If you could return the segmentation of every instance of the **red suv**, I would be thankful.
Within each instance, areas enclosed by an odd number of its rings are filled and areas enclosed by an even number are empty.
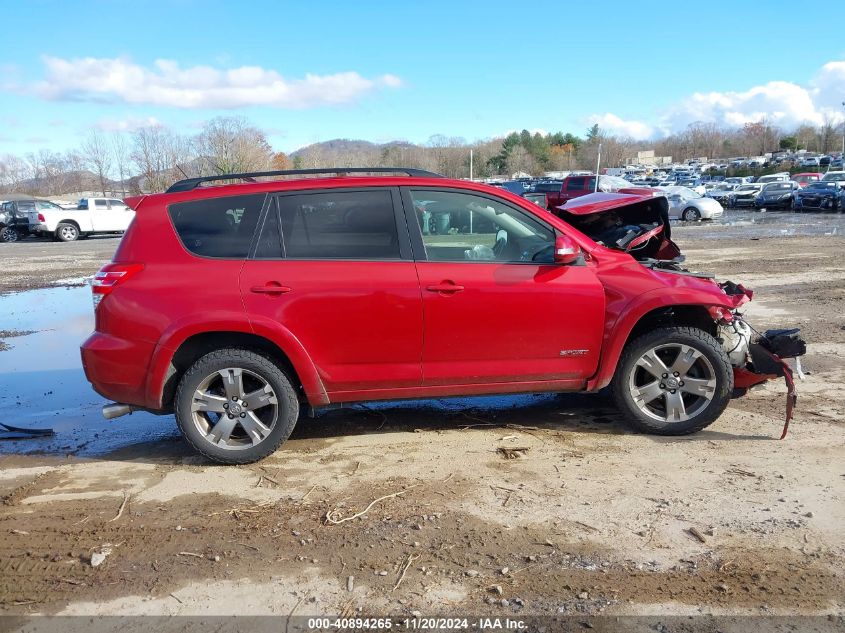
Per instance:
[[[702,430],[722,413],[732,393],[789,371],[768,342],[754,343],[736,308],[751,297],[744,288],[684,271],[670,234],[665,197],[594,193],[563,214],[568,222],[507,191],[411,169],[347,169],[303,170],[197,178],[178,182],[165,193],[126,199],[136,213],[113,258],[96,276],[93,287],[97,329],[82,346],[83,366],[96,391],[116,403],[104,406],[106,418],[141,410],[174,414],[187,441],[208,458],[225,463],[247,463],[271,454],[290,436],[302,409],[362,401],[523,392],[598,391],[609,384],[626,419],[635,429],[669,436]],[[217,180],[252,182],[206,186]],[[256,182],[254,177],[286,177]]]

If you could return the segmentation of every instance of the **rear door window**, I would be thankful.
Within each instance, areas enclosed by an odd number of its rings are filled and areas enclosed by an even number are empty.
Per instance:
[[[257,194],[206,199],[174,204],[170,205],[168,211],[179,238],[186,249],[195,254],[207,257],[233,259],[247,258],[266,194]]]
[[[585,178],[573,178],[567,181],[567,191],[580,191],[584,189]]]
[[[328,192],[285,195],[277,197],[284,255],[287,259],[340,259],[373,260],[400,259],[400,243],[392,192],[387,189],[356,191],[335,190]]]

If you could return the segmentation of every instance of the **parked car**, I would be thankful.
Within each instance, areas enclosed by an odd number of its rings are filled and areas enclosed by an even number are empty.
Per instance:
[[[761,176],[756,179],[754,183],[761,184],[776,182],[789,182],[790,178],[789,172],[780,172],[782,173],[770,174]]]
[[[502,188],[518,195],[521,195],[527,191],[530,187],[529,183],[521,180],[515,180],[511,181],[507,181],[499,183],[490,183],[494,186]]]
[[[723,182],[709,189],[705,195],[719,202],[724,207],[726,204],[731,193],[736,189],[736,185],[731,183]]]
[[[55,210],[61,210],[59,206],[49,201],[25,197],[15,197],[15,199],[5,201],[0,204],[0,242],[15,242],[31,234],[30,213],[35,212],[47,212]]]
[[[793,198],[794,194],[799,188],[796,182],[771,182],[764,185],[754,200],[754,206],[757,210],[766,209],[791,209],[793,205]]]
[[[564,204],[571,199],[596,192],[596,175],[573,175],[567,177],[558,183],[556,182],[545,185],[541,183],[535,187],[535,192],[546,193],[548,209],[552,210]],[[631,183],[619,177],[603,175],[598,179],[598,190],[605,192],[614,192],[620,189],[631,187]]]
[[[66,210],[59,207],[29,211],[29,221],[31,230],[34,234],[51,236],[58,241],[68,242],[95,234],[120,233],[126,231],[134,216],[134,211],[121,200],[110,198],[88,198],[80,200],[76,210]]]
[[[755,183],[739,185],[728,197],[728,206],[733,208],[742,207],[751,207],[753,206],[757,196],[762,189],[763,185]]]
[[[713,219],[721,217],[725,211],[722,206],[717,200],[705,196],[687,187],[675,186],[662,188],[666,193],[669,204],[669,218],[679,218],[686,221],[695,221],[705,219]]]
[[[819,167],[821,163],[819,156],[810,156],[801,158],[800,163],[799,163],[801,167]]]
[[[834,181],[820,181],[809,183],[806,187],[798,189],[794,194],[793,208],[796,212],[805,211],[836,211],[845,208],[845,191]]]
[[[845,187],[845,171],[829,171],[823,176],[822,181],[827,182],[835,182],[841,187]]]
[[[731,397],[778,374],[791,375],[775,336],[755,342],[738,309],[752,297],[742,286],[684,270],[671,238],[666,197],[599,193],[573,201],[567,212],[571,224],[504,190],[414,170],[367,167],[362,172],[402,173],[398,176],[355,176],[356,168],[324,170],[344,177],[292,179],[317,170],[276,172],[287,180],[199,186],[235,176],[193,178],[176,183],[166,193],[126,199],[137,213],[110,262],[98,272],[92,285],[97,328],[80,349],[86,376],[100,395],[116,401],[103,408],[109,418],[139,409],[174,414],[185,439],[202,454],[222,463],[247,463],[270,455],[289,437],[302,410],[362,401],[541,391],[596,391],[609,385],[625,420],[641,431],[671,436],[696,432],[718,419]],[[455,218],[448,233],[425,233],[421,208]],[[467,231],[470,216],[486,229]]]
[[[841,170],[845,166],[843,163],[843,157],[839,156],[832,159],[829,166],[830,169],[836,169]]]
[[[803,187],[807,185],[812,182],[820,181],[824,174],[817,172],[806,172],[802,173],[794,174],[791,179],[799,185],[799,187]]]

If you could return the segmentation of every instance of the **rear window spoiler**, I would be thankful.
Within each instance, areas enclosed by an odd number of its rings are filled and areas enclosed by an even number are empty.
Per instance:
[[[134,210],[136,210],[147,196],[147,194],[143,194],[136,196],[130,196],[123,199],[124,203],[129,207]]]

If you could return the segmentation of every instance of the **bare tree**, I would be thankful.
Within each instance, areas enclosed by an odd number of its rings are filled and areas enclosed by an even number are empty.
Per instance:
[[[112,135],[111,141],[112,149],[112,154],[120,183],[122,199],[126,197],[126,178],[128,175],[128,169],[130,158],[130,150],[128,141],[124,133],[116,130]]]
[[[89,132],[81,147],[83,155],[87,162],[98,177],[103,196],[106,196],[106,180],[110,171],[112,156],[106,138],[103,133],[95,128],[92,128]]]
[[[173,132],[162,126],[151,126],[136,130],[133,136],[133,143],[130,155],[132,161],[140,173],[138,187],[140,191],[157,192],[164,191],[174,180],[171,161],[174,154],[172,147],[176,142]]]
[[[196,153],[217,174],[235,173],[268,170],[273,156],[273,152],[263,132],[247,123],[245,119],[232,117],[218,117],[208,122],[195,140]]]

